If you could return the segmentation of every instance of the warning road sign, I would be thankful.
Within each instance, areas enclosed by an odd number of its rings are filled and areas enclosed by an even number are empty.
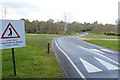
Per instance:
[[[1,38],[3,39],[12,38],[20,38],[19,34],[17,32],[14,27],[13,27],[11,23],[9,23],[4,32],[5,33],[3,33]]]
[[[3,22],[1,23],[0,24],[0,31],[1,29],[0,36],[0,42],[1,46],[0,44],[0,49],[5,49],[14,48],[21,47],[25,47],[25,36],[24,21],[22,20],[0,20],[0,22]]]

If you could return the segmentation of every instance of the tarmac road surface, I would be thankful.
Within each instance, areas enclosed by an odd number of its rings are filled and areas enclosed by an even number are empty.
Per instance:
[[[78,37],[86,35],[88,33],[83,33],[83,34],[79,36],[69,37],[62,37],[54,39],[52,44],[53,50],[57,59],[58,62],[62,70],[63,74],[65,78],[80,78],[86,80],[119,80],[120,78],[120,64],[119,62],[120,58],[120,53],[116,51],[99,46],[89,43],[83,41]]]

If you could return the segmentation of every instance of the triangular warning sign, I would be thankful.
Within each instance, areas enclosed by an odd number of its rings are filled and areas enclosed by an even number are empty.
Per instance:
[[[13,27],[11,23],[9,23],[6,28],[2,35],[1,39],[16,38],[20,38],[19,34],[17,32],[14,27]]]

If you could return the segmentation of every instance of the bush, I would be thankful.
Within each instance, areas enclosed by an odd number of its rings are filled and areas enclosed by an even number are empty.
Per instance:
[[[117,34],[116,35],[116,36],[120,36],[120,33],[119,33]]]
[[[110,32],[106,32],[103,34],[107,35],[116,36],[120,36],[120,33]]]
[[[108,35],[115,35],[115,33],[113,32],[106,32],[103,34]]]
[[[87,29],[86,30],[82,30],[82,32],[92,31]]]

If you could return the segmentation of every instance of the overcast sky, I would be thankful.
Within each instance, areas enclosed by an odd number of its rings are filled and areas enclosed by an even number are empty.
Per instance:
[[[0,0],[0,19],[4,19],[5,17],[5,11],[3,10],[6,10],[6,19],[19,19],[23,18],[31,20],[29,21],[36,20],[43,20],[45,21],[49,19],[54,19],[56,21],[64,20],[64,14],[68,16],[67,17],[69,20],[69,22],[75,21],[82,22],[89,22],[91,23],[97,21],[100,23],[107,24],[105,23],[115,24],[115,21],[118,17],[118,1],[120,0]]]

